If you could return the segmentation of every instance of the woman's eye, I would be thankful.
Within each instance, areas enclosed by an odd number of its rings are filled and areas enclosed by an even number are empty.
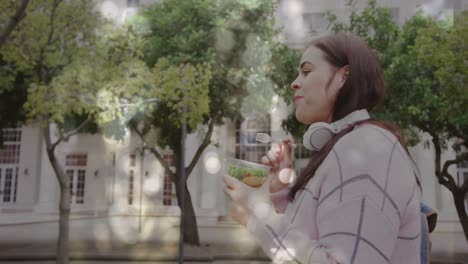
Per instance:
[[[301,71],[303,75],[306,75],[310,72],[312,71],[309,70],[303,70]]]

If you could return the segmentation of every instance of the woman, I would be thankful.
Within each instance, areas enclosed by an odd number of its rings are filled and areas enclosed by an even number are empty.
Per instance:
[[[371,264],[384,263],[413,264],[420,263],[420,184],[413,171],[413,164],[403,139],[397,129],[380,121],[370,120],[367,112],[383,101],[385,92],[381,69],[374,54],[364,41],[350,33],[339,33],[318,39],[308,46],[301,57],[298,76],[291,86],[294,91],[295,113],[297,120],[304,124],[311,125],[303,139],[304,145],[314,151],[309,164],[296,179],[291,178],[291,141],[283,141],[278,151],[269,151],[262,161],[272,167],[269,181],[257,191],[228,176],[224,177],[226,195],[231,199],[230,212],[233,218],[250,231],[274,263],[348,263]]]

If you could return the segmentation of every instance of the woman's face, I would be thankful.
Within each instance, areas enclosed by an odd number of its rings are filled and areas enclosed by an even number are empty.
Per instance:
[[[344,68],[338,69],[327,62],[322,51],[312,45],[306,49],[301,58],[298,71],[298,75],[291,85],[294,92],[295,115],[298,121],[304,124],[310,124],[318,122],[325,122],[330,123],[332,119],[333,105],[338,92],[344,83],[345,77]]]

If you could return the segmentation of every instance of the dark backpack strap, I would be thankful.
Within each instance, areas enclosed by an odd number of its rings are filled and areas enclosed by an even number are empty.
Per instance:
[[[421,264],[430,264],[430,260],[431,248],[432,244],[430,240],[430,233],[435,229],[437,222],[437,213],[433,209],[421,202],[420,205],[421,232]]]
[[[438,216],[437,212],[425,204],[423,203],[421,203],[421,214],[422,212],[425,216],[427,220],[429,233],[432,233],[436,227]]]

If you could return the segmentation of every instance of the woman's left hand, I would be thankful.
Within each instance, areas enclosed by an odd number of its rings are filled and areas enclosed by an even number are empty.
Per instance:
[[[259,189],[254,188],[249,186],[230,176],[226,175],[224,178],[225,187],[224,188],[224,193],[229,197],[231,201],[229,205],[229,215],[236,221],[241,225],[246,227],[251,212],[249,208],[249,205],[260,197],[255,194],[260,194],[261,190],[263,186]]]

